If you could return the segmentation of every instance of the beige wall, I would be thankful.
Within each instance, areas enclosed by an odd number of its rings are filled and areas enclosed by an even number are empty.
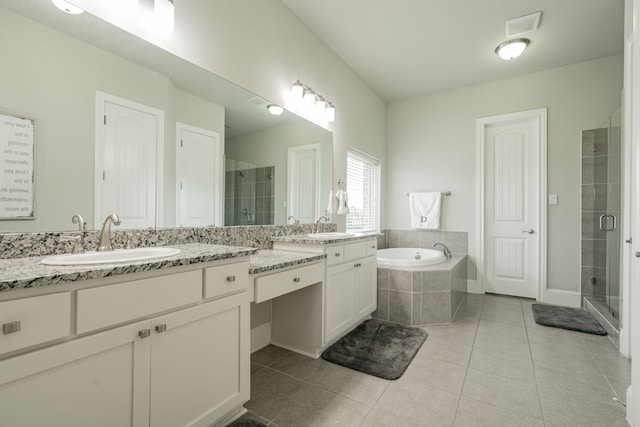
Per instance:
[[[381,160],[384,174],[386,150],[386,104],[321,40],[279,0],[191,0],[177,3],[175,32],[168,35],[157,35],[149,31],[145,22],[125,22],[104,8],[108,3],[89,0],[76,0],[77,5],[157,45],[271,101],[296,112],[296,107],[289,98],[291,84],[298,78],[336,105],[336,121],[325,126],[334,134],[333,187],[337,187],[336,181],[346,177],[346,148],[352,146]],[[340,228],[345,229],[345,219],[340,215],[337,219]],[[383,183],[383,202],[385,191]]]
[[[454,196],[446,198],[443,209],[442,228],[449,231],[468,231],[471,255],[475,259],[476,157],[476,119],[484,117],[540,108],[548,108],[548,192],[558,194],[559,204],[548,208],[548,288],[580,292],[580,130],[598,127],[615,108],[620,105],[622,84],[622,55],[524,75],[516,78],[482,84],[391,103],[388,107],[387,196],[387,228],[410,229],[406,191],[451,190]]]

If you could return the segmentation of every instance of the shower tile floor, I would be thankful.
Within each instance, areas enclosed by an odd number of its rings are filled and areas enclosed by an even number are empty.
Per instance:
[[[430,335],[400,380],[388,381],[361,373],[318,359],[312,359],[271,345],[253,354],[251,361],[251,399],[245,406],[250,412],[243,418],[256,419],[269,426],[493,426],[599,426],[627,426],[624,407],[612,397],[624,401],[631,374],[630,362],[621,355],[608,338],[535,325],[530,306],[534,301],[506,297],[470,294],[463,302],[451,325],[424,327]]]

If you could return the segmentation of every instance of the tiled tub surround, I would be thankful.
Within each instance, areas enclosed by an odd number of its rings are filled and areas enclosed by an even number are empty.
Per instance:
[[[162,246],[195,243],[250,247],[260,249],[269,249],[273,247],[271,239],[276,236],[299,235],[313,232],[316,224],[300,224],[296,225],[229,226],[221,227],[199,227],[165,228],[130,230],[120,230],[116,227],[112,227],[112,240],[114,248],[124,248],[128,239],[136,247],[143,247]],[[0,259],[18,258],[70,253],[74,243],[69,241],[62,241],[61,236],[77,236],[81,233],[75,230],[66,232],[18,233],[0,234]],[[83,239],[85,251],[94,250],[98,245],[100,231],[87,231]],[[337,230],[336,224],[328,223],[320,223],[320,232],[332,232]]]
[[[466,232],[431,230],[419,230],[413,229],[409,230],[387,229],[382,231],[383,234],[378,238],[378,249],[391,248],[431,248],[434,243],[439,242],[444,243],[450,250],[454,254],[468,254],[468,233]],[[477,269],[470,257],[467,257],[467,279],[472,280],[476,280],[477,276]]]
[[[408,271],[378,268],[378,308],[373,314],[374,318],[407,325],[442,324],[450,323],[466,293],[467,268],[466,255],[456,254],[449,259],[442,263],[426,267],[421,271]]]

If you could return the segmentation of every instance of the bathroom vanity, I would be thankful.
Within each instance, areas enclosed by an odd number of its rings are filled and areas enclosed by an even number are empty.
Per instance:
[[[310,355],[316,357],[326,348],[374,312],[377,306],[377,273],[376,262],[377,240],[376,235],[369,234],[346,237],[321,238],[305,236],[288,236],[274,238],[274,249],[322,254],[326,256],[324,289],[320,291],[322,304],[319,309],[322,321],[316,348]],[[276,304],[272,311],[272,337],[279,335],[277,331],[281,324],[297,320],[289,318],[288,311],[278,308],[283,304]],[[277,339],[271,339],[274,344],[281,345]],[[288,345],[282,345],[286,348],[295,349]],[[279,321],[279,317],[285,317],[284,321]],[[307,300],[315,297],[311,295]]]
[[[3,280],[0,295],[0,323],[4,331],[0,343],[0,425],[15,426],[54,425],[77,426],[208,426],[239,410],[249,398],[249,256],[255,249],[212,245],[179,245],[182,254],[159,261],[134,263],[126,266],[48,267],[38,264],[41,257],[3,260],[3,277],[13,273],[15,280]]]

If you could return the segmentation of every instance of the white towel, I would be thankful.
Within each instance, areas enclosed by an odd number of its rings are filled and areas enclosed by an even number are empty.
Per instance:
[[[419,193],[413,192],[409,194],[409,198],[411,221],[411,228],[436,229],[440,229],[441,192],[423,192]]]
[[[346,191],[342,190],[338,190],[336,193],[336,197],[338,200],[338,208],[336,213],[339,215],[345,215],[349,213],[348,200],[348,196]]]
[[[325,214],[330,217],[333,213],[334,205],[334,200],[333,191],[331,190],[329,194],[328,201],[328,205]]]

